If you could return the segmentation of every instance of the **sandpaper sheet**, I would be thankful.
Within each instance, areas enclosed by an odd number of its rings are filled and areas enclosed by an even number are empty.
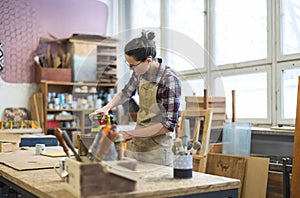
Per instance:
[[[35,148],[29,148],[25,150],[20,150],[12,152],[4,153],[0,153],[0,163],[4,164],[14,169],[23,171],[24,170],[29,170],[40,169],[53,168],[58,165],[57,162],[62,158],[56,157],[51,157],[40,155],[36,155],[35,152]],[[60,153],[63,149],[60,147],[46,147],[46,153]]]

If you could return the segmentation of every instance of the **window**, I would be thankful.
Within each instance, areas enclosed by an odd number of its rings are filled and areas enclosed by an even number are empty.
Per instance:
[[[206,51],[204,49],[204,21],[205,17],[204,10],[204,0],[171,0],[167,6],[168,7],[166,20],[166,25],[169,30],[166,39],[166,44],[167,48],[166,51],[167,63],[174,67],[177,71],[192,70],[204,68],[204,55]]]
[[[131,28],[134,29],[139,28],[143,28],[148,29],[146,28],[160,27],[160,1],[158,0],[153,0],[149,1],[145,0],[130,0],[130,4],[132,5],[131,9]]]
[[[280,12],[281,20],[281,31],[282,35],[281,40],[281,54],[285,55],[290,54],[296,53],[300,53],[300,1],[298,0],[282,0],[281,3],[281,14]]]
[[[205,83],[203,79],[201,78],[192,78],[194,79],[182,80],[181,79],[182,93],[180,109],[183,110],[185,109],[185,96],[192,96],[194,95],[199,96],[203,96],[204,94]]]
[[[215,65],[220,65],[254,60],[267,58],[267,0],[214,0],[213,17],[214,22],[213,25],[213,57]]]
[[[220,96],[226,96],[226,113],[228,117],[232,117],[232,90],[235,90],[235,101],[236,117],[238,118],[247,119],[245,118],[267,119],[268,109],[267,72],[257,72],[255,73],[249,73],[232,75],[228,75],[227,76],[225,72],[221,77],[215,77],[215,91],[216,91],[215,95]],[[223,92],[224,87],[224,94]]]
[[[282,104],[283,108],[281,112],[282,114],[282,118],[288,119],[295,118],[297,105],[298,82],[298,76],[300,76],[300,68],[296,69],[290,69],[282,70]]]

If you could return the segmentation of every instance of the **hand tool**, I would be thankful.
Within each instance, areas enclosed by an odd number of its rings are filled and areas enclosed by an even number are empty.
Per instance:
[[[193,144],[193,146],[190,150],[189,154],[191,155],[196,154],[197,150],[201,148],[201,143],[199,141],[195,141]]]
[[[69,155],[68,149],[64,140],[62,136],[62,132],[60,128],[55,128],[54,134],[59,142],[60,145],[63,149],[67,156],[68,157],[70,158],[70,153]]]
[[[185,153],[185,151],[182,144],[182,140],[180,138],[176,138],[175,141],[175,143],[174,143],[178,150],[179,150],[179,154],[182,155],[186,154]]]
[[[82,160],[81,158],[75,149],[68,135],[65,131],[62,131],[62,136],[69,148],[71,149],[75,156],[76,160],[81,162]]]

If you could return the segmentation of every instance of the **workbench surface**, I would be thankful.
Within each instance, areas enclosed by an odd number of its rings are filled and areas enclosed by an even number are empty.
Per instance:
[[[138,162],[137,172],[142,175],[142,179],[137,182],[135,191],[126,193],[116,194],[110,194],[109,197],[159,197],[182,196],[190,194],[198,194],[210,192],[215,192],[230,191],[237,195],[237,192],[240,184],[239,180],[195,172],[193,172],[193,177],[190,179],[173,179],[173,169],[170,167],[161,166],[147,163]],[[56,173],[53,168],[20,171],[10,167],[1,162],[0,167],[0,177],[1,177],[17,186],[22,188],[39,197],[66,197],[71,198],[76,197],[66,190],[65,189],[66,185]],[[16,158],[21,158],[27,151],[20,150],[10,154]],[[48,156],[44,156],[46,161]],[[35,153],[32,149],[30,152]],[[0,159],[2,154],[0,152]]]

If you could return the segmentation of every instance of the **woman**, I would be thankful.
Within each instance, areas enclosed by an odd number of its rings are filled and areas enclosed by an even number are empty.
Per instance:
[[[153,40],[156,35],[152,32],[147,32],[143,31],[141,37],[134,39],[127,43],[124,49],[126,61],[126,63],[133,72],[132,76],[121,92],[116,95],[107,105],[102,108],[97,110],[89,115],[91,119],[97,114],[107,114],[109,110],[127,101],[133,94],[137,90],[139,96],[140,108],[137,114],[137,126],[134,130],[128,131],[119,131],[127,140],[131,139],[127,144],[128,151],[127,155],[141,161],[165,165],[172,163],[172,154],[171,150],[172,138],[171,134],[174,130],[178,116],[178,112],[180,104],[181,87],[179,79],[174,71],[169,67],[164,65],[161,59],[156,58],[156,46]]]

